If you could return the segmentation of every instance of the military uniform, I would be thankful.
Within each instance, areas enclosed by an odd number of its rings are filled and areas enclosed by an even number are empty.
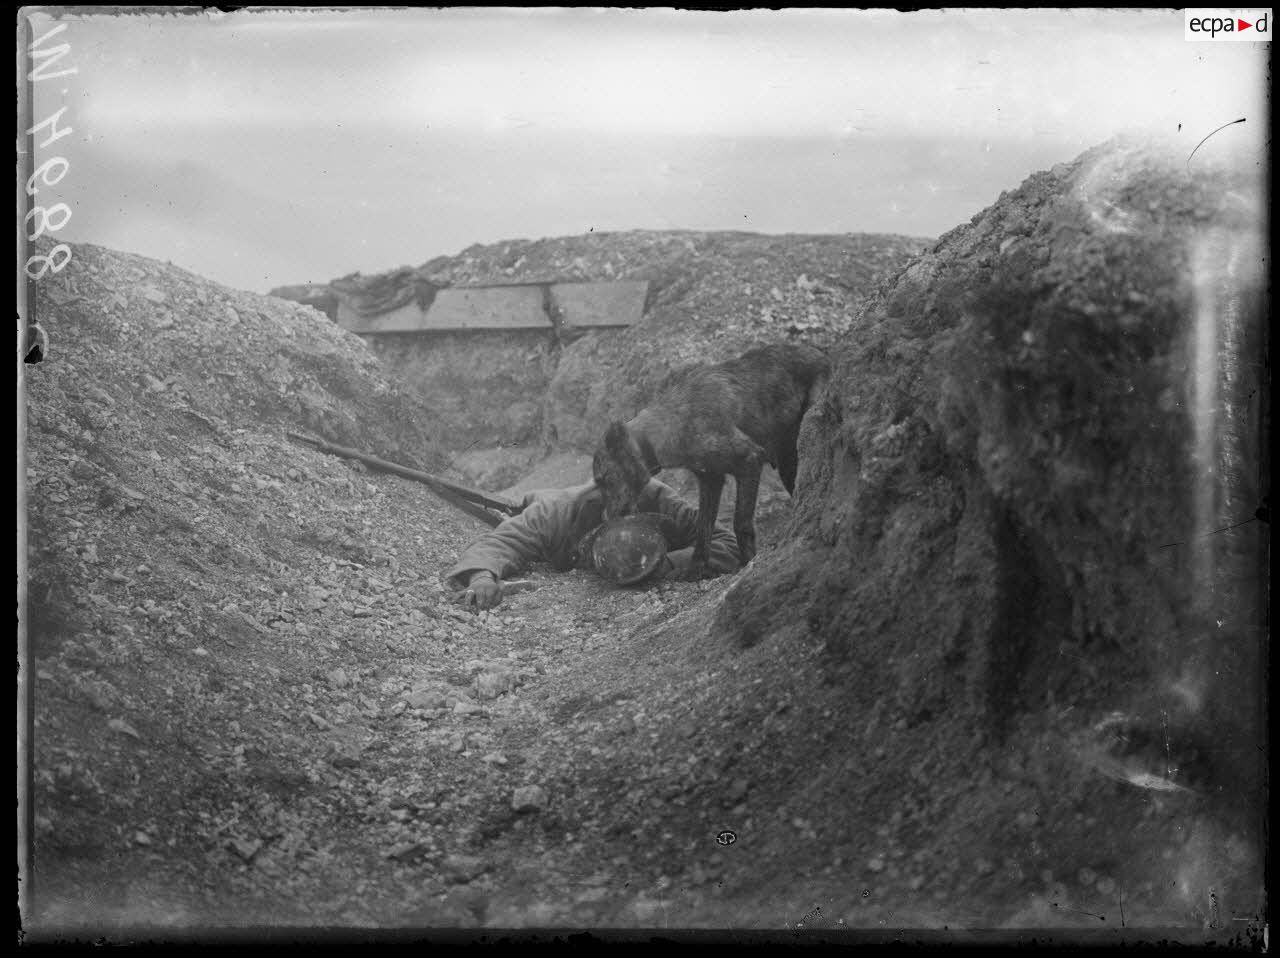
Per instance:
[[[534,562],[546,562],[558,571],[592,567],[590,555],[578,555],[580,542],[604,520],[601,494],[593,482],[569,488],[530,492],[524,497],[523,510],[470,544],[444,578],[452,588],[465,589],[472,573],[487,571],[499,580],[520,572]],[[670,487],[652,478],[639,497],[638,511],[663,515],[662,527],[673,571],[683,570],[689,564],[696,535],[696,510],[678,497]],[[708,564],[718,573],[730,573],[738,569],[738,546],[732,531],[717,523],[713,533]]]

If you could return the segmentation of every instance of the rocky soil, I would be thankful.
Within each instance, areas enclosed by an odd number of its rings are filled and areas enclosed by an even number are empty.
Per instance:
[[[754,785],[748,768],[721,804],[713,774],[690,772],[713,756],[728,769],[744,745],[732,731],[734,712],[701,730],[681,722],[687,695],[752,698],[771,663],[738,664],[728,685],[713,660],[688,671],[705,650],[643,640],[653,627],[702,604],[724,584],[678,585],[658,591],[615,590],[588,576],[532,574],[536,590],[511,596],[496,614],[468,615],[441,586],[438,574],[483,526],[434,497],[425,487],[292,443],[286,431],[313,431],[408,464],[445,470],[447,456],[431,438],[431,412],[384,374],[365,345],[308,308],[211,284],[174,267],[97,247],[79,246],[58,280],[32,287],[34,310],[50,337],[50,352],[28,378],[29,624],[36,714],[31,796],[35,810],[25,926],[60,936],[217,926],[637,926],[741,920],[727,901],[734,868],[752,872],[743,848],[717,843]],[[581,481],[590,464],[579,454],[553,456],[511,491]],[[706,803],[699,826],[673,824],[672,809]],[[701,860],[695,895],[684,892],[689,853]],[[765,537],[776,533],[777,498],[760,523]],[[691,747],[695,731],[707,740],[706,753]]]
[[[1186,174],[1115,143],[1028,181],[929,250],[877,296],[827,327],[839,367],[829,398],[806,423],[798,499],[765,503],[758,560],[738,577],[644,589],[616,589],[587,574],[530,573],[533,588],[476,617],[459,608],[438,575],[482,526],[417,485],[287,440],[295,429],[438,472],[458,453],[420,393],[398,385],[365,345],[308,307],[224,288],[155,261],[83,245],[60,276],[34,285],[32,307],[51,339],[47,361],[28,370],[29,660],[22,674],[35,696],[33,873],[24,888],[24,929],[48,937],[159,937],[194,927],[721,928],[733,933],[796,928],[1190,929],[1248,944],[1262,912],[1256,717],[1249,713],[1260,522],[1220,541],[1211,605],[1191,602],[1194,554],[1161,544],[1189,541],[1186,393],[1188,237],[1255,235],[1247,178]],[[679,337],[657,329],[649,361],[597,355],[637,395],[687,344],[734,350],[757,334],[714,322]],[[760,278],[741,283],[744,323],[766,306],[839,289],[841,267],[821,260],[784,289],[761,251]],[[572,481],[585,466],[572,438],[583,418],[560,434],[560,451],[515,488]],[[1243,267],[1235,287],[1246,342],[1258,318]],[[511,244],[503,270],[536,270],[539,244]],[[1203,629],[1218,617],[1219,672],[1205,676]],[[647,242],[731,247],[739,238],[679,235]],[[1242,370],[1223,395],[1228,406],[1258,382]],[[683,301],[711,303],[692,270]],[[1231,515],[1253,491],[1238,488],[1218,504]],[[780,257],[810,247],[773,237]],[[1224,439],[1226,461],[1255,454]]]

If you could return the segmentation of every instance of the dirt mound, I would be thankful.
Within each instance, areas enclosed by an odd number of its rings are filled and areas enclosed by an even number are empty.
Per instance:
[[[565,447],[591,451],[610,418],[629,419],[649,401],[664,378],[675,369],[693,363],[713,363],[735,357],[753,345],[784,341],[803,341],[826,347],[849,326],[857,307],[924,247],[925,241],[903,237],[853,234],[836,236],[766,236],[731,233],[688,233],[663,236],[662,244],[652,251],[653,264],[619,278],[650,278],[653,286],[645,321],[619,334],[589,336],[564,349],[549,388],[544,413],[548,440]]]
[[[443,461],[433,439],[428,413],[398,382],[390,378],[358,338],[340,329],[313,309],[273,297],[226,289],[181,269],[136,256],[89,245],[76,245],[71,267],[47,281],[31,285],[31,309],[51,339],[50,374],[31,378],[31,427],[95,445],[126,449],[136,446],[140,426],[161,436],[157,452],[171,458],[188,452],[183,445],[243,428],[270,425],[319,432],[336,442],[359,446],[426,469]]]
[[[312,775],[336,741],[289,744],[308,727],[304,697],[334,669],[346,668],[353,688],[369,673],[368,644],[389,627],[378,623],[394,581],[425,581],[425,596],[436,599],[435,570],[454,556],[452,537],[472,535],[473,523],[410,483],[394,509],[373,506],[383,494],[367,471],[288,442],[285,430],[311,430],[428,469],[443,462],[413,397],[387,377],[362,343],[310,308],[222,287],[169,265],[96,247],[75,245],[69,267],[31,289],[31,312],[50,336],[49,356],[27,374],[28,628],[34,661],[35,749],[33,772],[35,891],[40,907],[34,927],[141,922],[239,921],[233,905],[236,857],[255,840],[243,823],[269,806],[276,821],[302,822]],[[404,513],[416,516],[440,535],[426,546],[405,532]],[[429,613],[404,607],[402,622],[439,627],[434,605]]]
[[[694,362],[715,362],[737,355],[752,344],[798,339],[825,345],[846,328],[860,303],[925,247],[926,240],[890,235],[764,235],[741,232],[631,231],[472,246],[457,255],[371,277],[349,276],[332,284],[355,308],[375,311],[425,296],[423,291],[452,286],[513,283],[648,280],[650,287],[644,320],[628,330],[589,333],[566,345],[551,336],[542,344],[500,335],[485,341],[473,334],[436,334],[429,340],[400,335],[380,338],[378,349],[433,404],[442,427],[458,448],[477,440],[509,445],[539,442],[557,451],[590,451],[610,417],[630,418],[650,397],[653,389],[670,370]]]
[[[1259,724],[1265,525],[1251,519],[1258,500],[1260,356],[1264,309],[1260,210],[1265,208],[1256,175],[1237,167],[1195,167],[1150,146],[1114,142],[1030,179],[928,251],[860,312],[841,342],[831,390],[805,423],[793,543],[762,559],[734,584],[716,618],[714,633],[733,645],[823,649],[843,699],[840,721],[859,755],[880,735],[909,779],[897,786],[883,763],[862,764],[856,778],[833,777],[865,809],[889,788],[905,803],[897,828],[934,835],[933,854],[989,863],[968,875],[968,892],[998,899],[1043,873],[1093,876],[1068,896],[1074,907],[1109,915],[1119,886],[1127,908],[1221,920],[1256,913],[1261,885]],[[1196,362],[1206,362],[1221,391],[1214,403],[1197,399]],[[1212,416],[1210,453],[1197,452],[1198,416]],[[1207,324],[1219,339],[1206,358],[1197,354]],[[1056,877],[1044,879],[1042,912],[1056,893]],[[1010,919],[1035,923],[1036,908]]]

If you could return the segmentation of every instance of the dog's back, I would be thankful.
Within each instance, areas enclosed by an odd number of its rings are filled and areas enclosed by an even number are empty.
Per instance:
[[[777,468],[789,492],[793,489],[796,447],[801,418],[829,376],[830,364],[824,352],[812,346],[779,344],[755,348],[734,359],[716,365],[691,367],[677,372],[666,382],[658,400],[630,422],[631,429],[645,434],[663,465],[716,469],[717,452],[724,441],[739,429],[764,450],[770,463]]]
[[[770,453],[774,464],[779,461],[780,443],[794,449],[801,419],[829,377],[830,365],[826,354],[815,347],[803,345],[771,345],[751,350],[719,367],[737,386],[741,411],[737,425]]]

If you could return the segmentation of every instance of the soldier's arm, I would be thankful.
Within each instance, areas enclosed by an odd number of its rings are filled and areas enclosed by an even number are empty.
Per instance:
[[[649,489],[655,489],[656,502],[653,511],[659,512],[673,520],[665,530],[668,536],[668,557],[677,571],[681,571],[689,565],[697,532],[697,510],[681,499],[667,486],[654,482]],[[709,564],[716,572],[731,573],[739,568],[737,540],[732,531],[719,522],[713,528],[709,553]]]
[[[556,512],[544,503],[535,500],[519,515],[509,518],[474,542],[459,556],[458,560],[446,575],[446,583],[455,588],[465,588],[471,575],[478,571],[488,571],[499,581],[524,569],[533,562],[546,560],[548,546],[554,539]]]

